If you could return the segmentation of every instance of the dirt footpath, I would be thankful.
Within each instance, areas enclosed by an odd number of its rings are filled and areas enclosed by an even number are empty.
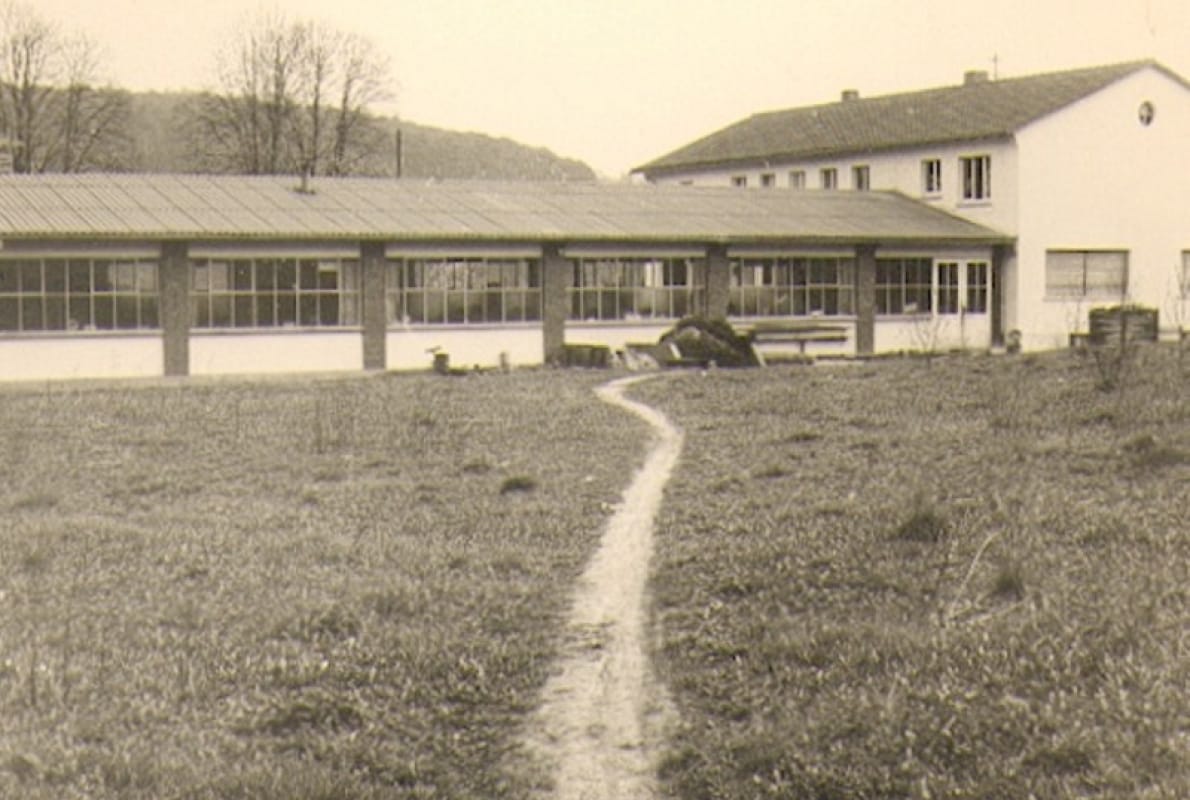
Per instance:
[[[664,488],[681,452],[682,434],[658,411],[622,397],[625,387],[653,376],[635,376],[610,382],[596,390],[601,399],[642,417],[657,434],[651,450],[608,523],[599,549],[580,578],[558,669],[544,689],[543,703],[531,725],[526,744],[552,778],[554,791],[545,795],[560,800],[631,800],[657,797],[656,762],[663,729],[674,716],[663,687],[654,679],[647,651],[646,586],[653,543],[654,520]]]

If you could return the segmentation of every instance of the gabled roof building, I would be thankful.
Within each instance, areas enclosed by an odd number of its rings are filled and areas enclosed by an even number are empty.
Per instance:
[[[1060,346],[1085,327],[1090,306],[1132,301],[1158,307],[1167,326],[1184,322],[1187,280],[1190,275],[1190,205],[1184,200],[1190,171],[1190,84],[1155,61],[1136,62],[999,80],[980,72],[967,73],[961,85],[869,98],[849,90],[833,103],[757,114],[697,140],[636,169],[651,182],[782,190],[852,191],[891,190],[998,230],[1015,241],[993,268],[992,285],[998,307],[994,339],[1016,329],[1029,349]],[[938,294],[949,292],[954,268],[935,259],[930,280],[935,305],[908,310],[943,325],[958,320],[939,320]],[[968,281],[959,268],[959,292],[963,294]],[[885,307],[881,316],[904,314]]]

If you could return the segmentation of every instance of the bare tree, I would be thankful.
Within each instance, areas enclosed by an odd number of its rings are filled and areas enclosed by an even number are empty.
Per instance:
[[[13,146],[13,165],[16,172],[30,172],[38,157],[44,127],[42,118],[53,92],[56,43],[60,34],[55,26],[36,15],[30,7],[9,2],[0,13],[0,33],[4,37],[0,44],[0,120]]]
[[[126,138],[129,102],[127,93],[108,87],[96,88],[102,58],[95,43],[83,35],[67,35],[59,26],[39,16],[30,6],[12,1],[0,8],[0,134],[7,138],[13,151],[13,167],[16,172],[75,171],[97,167],[122,168],[119,146]]]
[[[57,97],[55,136],[46,167],[69,173],[95,167],[112,169],[124,167],[125,150],[128,145],[128,121],[130,113],[130,97],[127,92],[111,88],[96,88],[92,83],[99,70],[100,57],[98,49],[92,40],[84,36],[76,36],[65,40],[62,47],[63,85]]]
[[[205,94],[183,120],[201,155],[203,168],[256,174],[294,172],[310,174],[347,174],[362,155],[368,105],[388,97],[388,62],[367,39],[314,22],[292,21],[276,15],[263,17],[247,27],[217,57],[218,91]]]
[[[342,71],[331,166],[333,174],[344,174],[351,171],[362,154],[361,139],[368,131],[365,118],[370,104],[383,101],[389,97],[389,67],[387,59],[377,52],[371,41],[355,35],[347,35],[341,42]]]

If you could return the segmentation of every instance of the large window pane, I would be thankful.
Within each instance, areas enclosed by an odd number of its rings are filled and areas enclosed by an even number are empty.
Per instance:
[[[194,262],[192,269],[196,309],[210,309],[195,314],[195,326],[200,327],[274,328],[298,325],[328,327],[358,323],[358,260],[261,258]]]
[[[0,296],[0,330],[9,331],[16,331],[20,330],[20,300],[14,297],[10,297]]]
[[[7,301],[3,330],[44,331],[138,328],[157,324],[156,317],[147,322],[142,320],[139,308],[142,299],[149,298],[155,304],[157,294],[156,263],[151,261],[96,259],[55,259],[26,258],[0,261],[0,296]]]
[[[390,323],[463,324],[485,324],[523,321],[527,314],[539,317],[540,274],[537,260],[454,258],[394,260],[389,262],[390,283],[386,300]],[[344,262],[341,276],[340,315],[343,320],[358,318],[359,292],[358,262]],[[533,295],[535,310],[526,308],[525,301]]]
[[[66,262],[61,259],[51,259],[44,262],[45,291],[49,294],[65,294],[67,287]]]
[[[18,262],[0,263],[0,294],[18,293],[20,290],[20,265]]]
[[[1127,291],[1128,267],[1128,251],[1046,251],[1046,297],[1058,299],[1099,298],[1104,299],[1122,298]]]
[[[45,330],[42,298],[38,296],[33,297],[23,296],[21,302],[21,324],[23,330]]]
[[[821,257],[798,256],[751,259],[734,262],[731,273],[731,299],[729,303],[729,314],[745,316],[802,316],[810,314],[834,315],[850,313],[853,288],[851,284],[853,259],[846,257]]]
[[[684,316],[694,307],[693,288],[689,285],[694,263],[692,259],[623,258],[619,259],[581,259],[576,262],[574,287],[569,290],[571,294],[572,318],[609,320],[628,319],[663,319]]]

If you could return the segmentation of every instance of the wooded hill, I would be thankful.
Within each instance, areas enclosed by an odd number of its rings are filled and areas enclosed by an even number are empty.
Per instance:
[[[572,181],[595,180],[595,172],[582,161],[561,157],[546,149],[527,146],[506,138],[498,138],[479,133],[452,131],[385,117],[369,117],[364,135],[368,141],[364,156],[352,170],[352,174],[393,177],[396,171],[397,131],[401,132],[402,176],[409,178],[474,178],[518,180]],[[110,162],[121,171],[154,172],[206,172],[212,170],[183,124],[186,109],[201,97],[196,92],[130,93],[130,123],[126,153]]]

